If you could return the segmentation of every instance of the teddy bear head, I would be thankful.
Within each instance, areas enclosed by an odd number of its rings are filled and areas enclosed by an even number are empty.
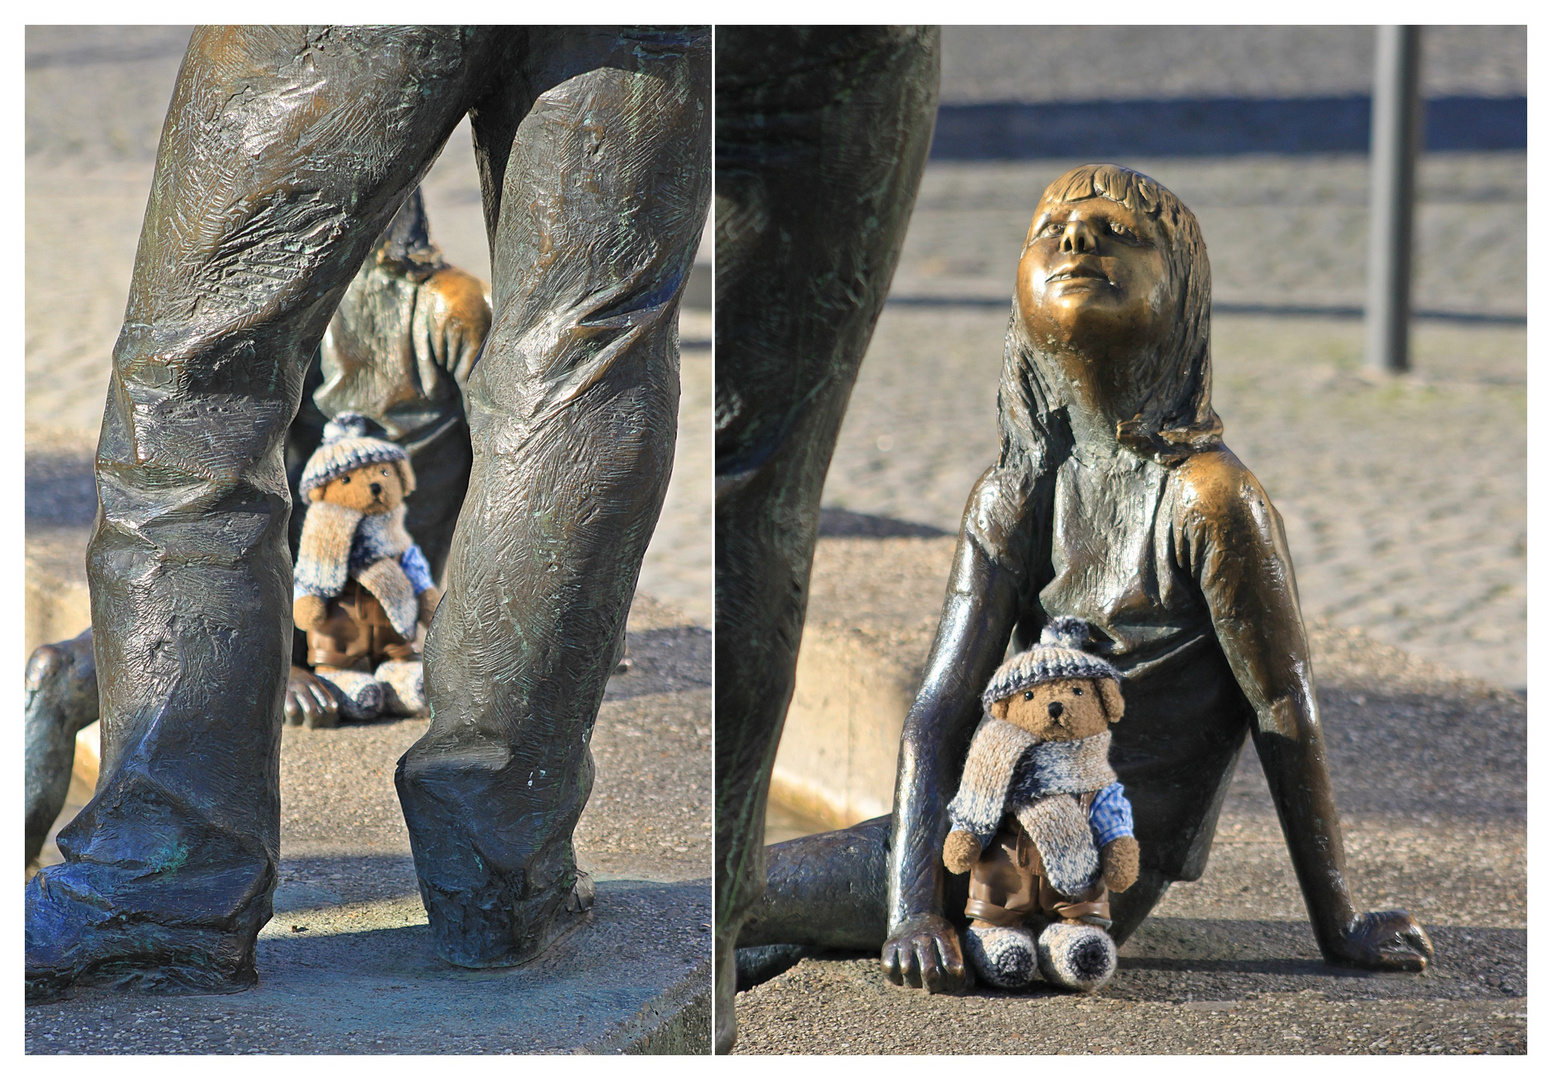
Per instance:
[[[298,485],[306,500],[344,506],[369,515],[388,513],[398,508],[415,489],[415,477],[405,450],[392,441],[369,434],[369,421],[358,413],[341,413],[325,426],[322,442],[309,460]]]
[[[1120,719],[1124,707],[1118,683],[1102,678],[1060,678],[1027,687],[1006,697],[994,701],[988,711],[994,718],[1011,723],[1043,741],[1064,741],[1085,738],[1105,730],[1108,724]]]
[[[1121,718],[1124,711],[1120,672],[1105,660],[1086,651],[1089,641],[1088,626],[1075,617],[1057,617],[1043,630],[1039,644],[1007,660],[994,674],[981,699],[991,717],[1014,724],[1042,741],[1068,741],[1096,735]]]
[[[406,479],[400,462],[375,462],[352,469],[329,480],[309,493],[311,501],[341,505],[368,515],[387,513],[397,508],[405,499]]]

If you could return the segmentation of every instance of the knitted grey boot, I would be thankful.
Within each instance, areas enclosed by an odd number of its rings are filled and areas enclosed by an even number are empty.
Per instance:
[[[1047,926],[1038,939],[1038,961],[1041,974],[1053,985],[1088,992],[1097,990],[1107,982],[1115,971],[1117,959],[1114,942],[1103,929],[1091,925],[1056,922]]]
[[[362,672],[344,670],[320,665],[315,668],[314,674],[337,690],[340,702],[339,710],[342,717],[353,720],[373,720],[381,714],[384,702],[383,686],[374,675]]]
[[[1034,936],[1028,929],[1021,927],[997,927],[979,928],[972,926],[967,929],[965,938],[966,950],[977,975],[986,983],[997,988],[1012,990],[1023,988],[1034,980],[1036,963]]]
[[[383,712],[392,714],[410,716],[425,714],[427,707],[424,691],[423,664],[421,660],[389,661],[383,663],[376,669],[375,676],[384,688]]]

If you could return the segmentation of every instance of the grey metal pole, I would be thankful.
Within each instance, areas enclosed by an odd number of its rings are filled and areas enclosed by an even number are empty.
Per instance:
[[[1408,337],[1411,308],[1411,270],[1416,164],[1421,142],[1422,114],[1419,87],[1420,28],[1416,26],[1381,26],[1376,33],[1376,71],[1372,106],[1370,218],[1366,320],[1366,366],[1388,372],[1403,372],[1409,367]]]

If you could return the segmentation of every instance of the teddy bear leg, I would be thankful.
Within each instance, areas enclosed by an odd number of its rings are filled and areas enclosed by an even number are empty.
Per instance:
[[[1100,927],[1083,923],[1062,921],[1050,923],[1040,934],[1037,945],[1038,962],[1041,974],[1054,985],[1086,992],[1098,990],[1112,977],[1117,962],[1115,945],[1109,935]]]
[[[1000,926],[980,923],[976,921],[965,932],[966,951],[977,975],[987,984],[1001,989],[1014,990],[1025,987],[1034,980],[1036,972],[1036,941],[1030,930],[1022,926]]]
[[[384,693],[383,712],[409,716],[425,715],[427,708],[423,679],[423,663],[419,660],[387,660],[376,668],[375,677],[381,683]]]
[[[337,691],[339,698],[339,716],[353,720],[373,720],[382,713],[384,705],[383,686],[372,673],[347,670],[321,665],[314,668],[314,675]]]

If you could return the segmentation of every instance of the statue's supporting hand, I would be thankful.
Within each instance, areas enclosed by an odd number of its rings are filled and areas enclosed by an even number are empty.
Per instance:
[[[294,624],[303,630],[319,630],[326,620],[327,601],[323,598],[308,593],[294,599],[293,608]]]
[[[966,970],[957,933],[950,921],[940,915],[921,914],[909,918],[883,946],[881,960],[885,976],[895,984],[926,989],[930,993],[962,993],[966,987]]]
[[[440,589],[433,585],[418,595],[418,609],[417,620],[420,624],[428,626],[440,601],[442,594]]]
[[[1138,842],[1134,836],[1120,836],[1103,845],[1100,855],[1104,881],[1108,889],[1114,892],[1124,892],[1137,880],[1140,864],[1140,850]]]
[[[962,830],[953,830],[945,840],[943,854],[944,865],[953,873],[960,874],[968,872],[980,856],[981,846],[973,834]]]
[[[1409,913],[1403,910],[1359,913],[1334,936],[1324,938],[1320,943],[1323,954],[1329,963],[1377,970],[1417,972],[1423,970],[1434,954],[1433,945],[1427,935]]]
[[[304,667],[291,665],[285,696],[284,715],[287,724],[312,728],[333,728],[339,725],[339,701],[329,686]]]

